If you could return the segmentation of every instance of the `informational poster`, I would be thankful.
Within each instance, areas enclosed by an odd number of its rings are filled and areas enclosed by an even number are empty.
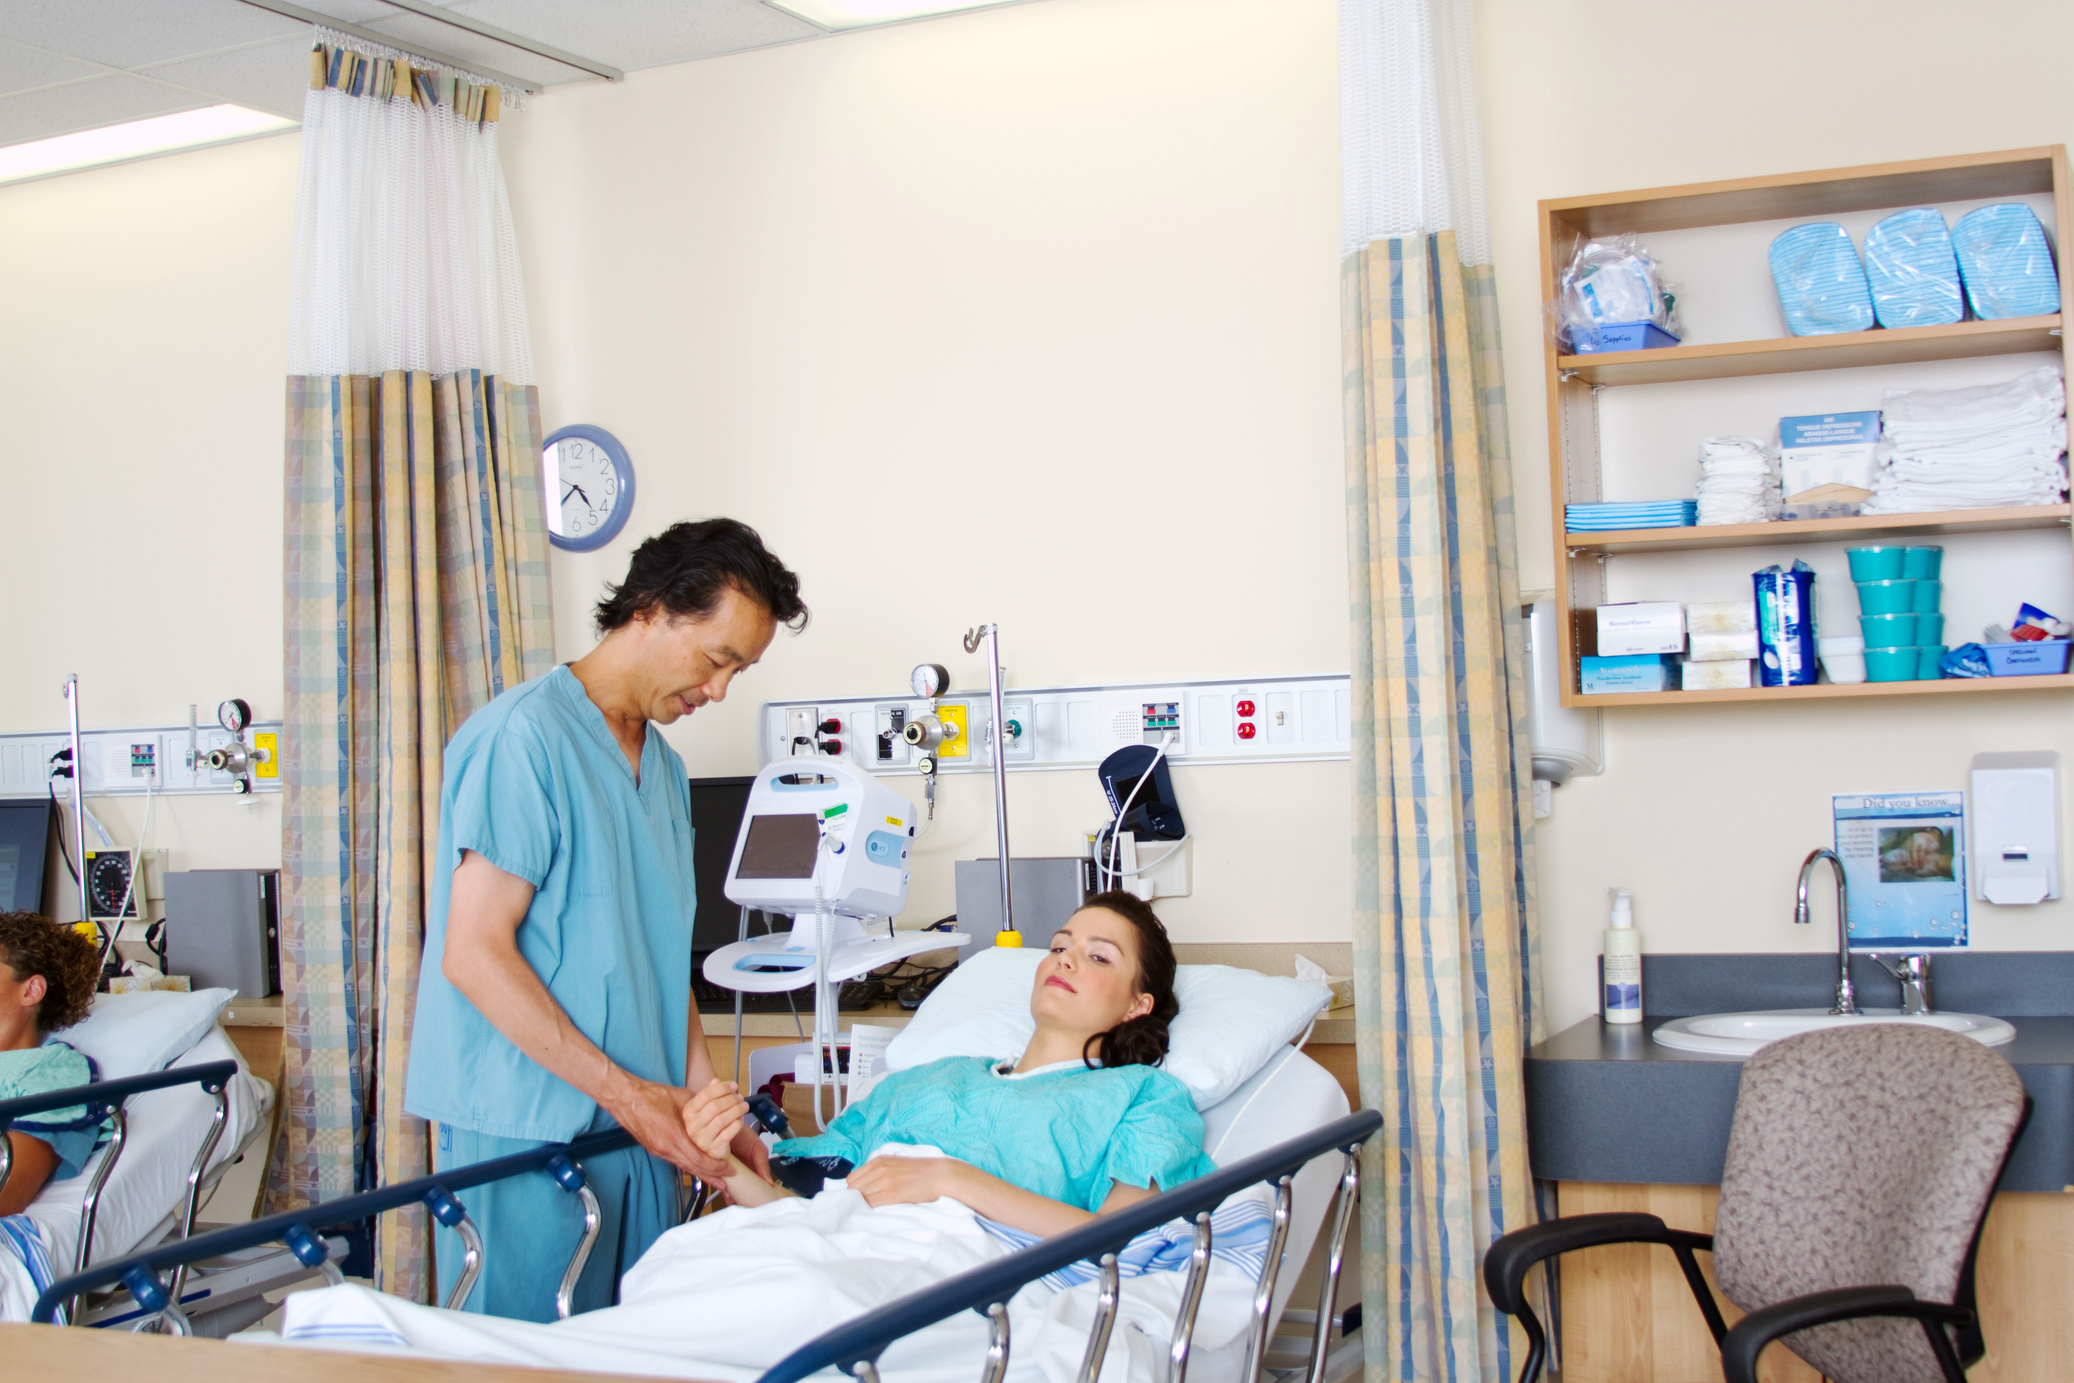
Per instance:
[[[1962,947],[1968,944],[1963,795],[1962,791],[1836,795],[1833,799],[1836,852],[1843,862],[1848,896],[1848,933],[1851,947],[1869,949],[1908,949]]]

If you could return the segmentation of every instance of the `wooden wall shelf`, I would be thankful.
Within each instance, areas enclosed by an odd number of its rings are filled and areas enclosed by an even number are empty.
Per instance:
[[[1557,367],[1595,385],[1637,385],[2060,350],[2061,316],[2057,315],[1990,321],[1970,321],[1950,325],[1674,347],[1640,351],[1560,356]]]
[[[1746,524],[1562,533],[1562,542],[1571,553],[1607,553],[1660,552],[1845,540],[1868,541],[1890,537],[1912,541],[1924,537],[1969,532],[2014,531],[2065,526],[2074,521],[2074,506],[2064,504]]]
[[[2074,687],[2074,673],[2017,677],[1994,677],[1849,684],[1839,685],[1826,683],[1804,686],[1579,695],[1573,703],[1581,707],[1773,702],[1918,695],[1967,695]]]
[[[1602,387],[1716,380],[2041,352],[2067,357],[2062,323],[2074,319],[2074,276],[2068,272],[2066,250],[2074,238],[2066,151],[2056,146],[1547,200],[1539,203],[1543,301],[1555,298],[1559,255],[1578,237],[1705,228],[1986,199],[2050,194],[2061,291],[2060,312],[2036,317],[1821,336],[1690,344],[1649,351],[1559,356],[1552,342],[1544,345],[1558,606],[1570,612],[1559,624],[1564,705],[1585,707],[1707,704],[1925,695],[1975,695],[2074,687],[2074,675],[1585,696],[1578,689],[1580,625],[1607,596],[1607,563],[1695,550],[1901,539],[2071,527],[2069,504],[1815,521],[1571,533],[1565,528],[1564,505],[1602,500],[1597,391]]]

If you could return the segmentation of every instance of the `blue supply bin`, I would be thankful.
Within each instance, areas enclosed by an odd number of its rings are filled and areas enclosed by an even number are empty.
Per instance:
[[[2064,673],[2067,669],[2070,647],[2074,647],[2074,640],[2043,640],[1981,645],[1992,673],[1996,677],[2055,674]]]
[[[1599,324],[1595,336],[1575,326],[1571,327],[1571,350],[1575,354],[1623,352],[1677,346],[1681,339],[1665,331],[1651,321],[1629,323]]]

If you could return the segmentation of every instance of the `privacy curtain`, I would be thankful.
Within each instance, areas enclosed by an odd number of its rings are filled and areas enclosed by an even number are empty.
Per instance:
[[[1483,1295],[1480,1260],[1493,1239],[1532,1221],[1521,1062],[1536,1022],[1538,947],[1534,906],[1525,666],[1504,397],[1476,133],[1473,37],[1467,0],[1343,0],[1341,36],[1347,246],[1342,294],[1353,649],[1357,1053],[1363,1102],[1384,1112],[1385,1128],[1365,1149],[1362,1206],[1363,1332],[1368,1380],[1508,1380],[1524,1341]]]
[[[497,90],[386,55],[319,43],[305,110],[286,439],[286,580],[282,966],[287,1009],[285,1116],[269,1179],[269,1204],[279,1210],[429,1173],[428,1129],[402,1108],[446,741],[463,720],[505,688],[552,669],[552,631],[539,462],[541,432],[509,213],[496,153]],[[377,1285],[425,1301],[432,1279],[426,1218],[420,1208],[382,1218],[376,1238]]]

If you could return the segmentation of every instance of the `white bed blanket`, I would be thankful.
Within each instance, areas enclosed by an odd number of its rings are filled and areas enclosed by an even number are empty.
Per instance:
[[[351,1284],[287,1297],[281,1338],[291,1343],[358,1350],[389,1350],[479,1362],[719,1380],[752,1380],[803,1343],[835,1325],[1013,1251],[1008,1239],[955,1200],[871,1209],[859,1195],[835,1183],[812,1200],[786,1200],[755,1209],[731,1208],[666,1233],[622,1279],[621,1304],[545,1326],[423,1307]],[[1266,1220],[1265,1192],[1219,1211],[1219,1221],[1233,1225],[1231,1251],[1216,1253],[1196,1331],[1189,1376],[1203,1381],[1236,1378],[1243,1356],[1259,1251],[1245,1252],[1251,1226]],[[1058,1290],[1042,1282],[1028,1286],[1010,1303],[1011,1381],[1069,1383],[1077,1376],[1096,1299],[1093,1282]],[[1170,1329],[1181,1298],[1186,1273],[1159,1269],[1182,1254],[1141,1253],[1138,1272],[1123,1282],[1119,1319],[1101,1375],[1102,1383],[1153,1383],[1162,1378]],[[989,1329],[982,1316],[965,1311],[894,1344],[879,1361],[883,1377],[894,1383],[969,1383],[982,1364]],[[1188,1232],[1178,1224],[1147,1238],[1180,1241]]]

